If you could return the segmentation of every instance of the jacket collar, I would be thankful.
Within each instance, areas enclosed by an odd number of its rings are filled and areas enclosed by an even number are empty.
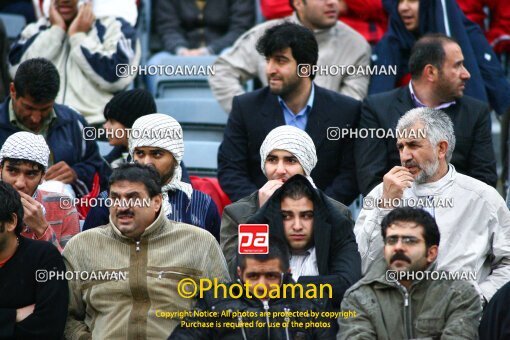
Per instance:
[[[163,209],[161,209],[157,217],[145,230],[140,237],[140,239],[149,238],[163,228],[166,224],[167,219],[163,212]],[[110,215],[109,219],[111,228],[117,236],[125,241],[129,241],[130,242],[134,241],[133,239],[128,237],[124,236],[113,222]]]

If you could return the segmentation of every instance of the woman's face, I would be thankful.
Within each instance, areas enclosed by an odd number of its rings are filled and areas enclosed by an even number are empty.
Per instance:
[[[408,31],[413,31],[417,30],[419,23],[419,0],[399,0],[398,8],[398,12],[405,26]]]

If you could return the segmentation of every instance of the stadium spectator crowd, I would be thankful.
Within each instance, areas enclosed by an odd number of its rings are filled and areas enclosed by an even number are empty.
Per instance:
[[[507,198],[510,107],[510,2],[504,0],[131,0],[19,0],[0,3],[0,339],[376,339],[510,339],[510,193]],[[192,75],[202,67],[213,70],[205,75]],[[158,86],[161,79],[168,83],[164,91]]]

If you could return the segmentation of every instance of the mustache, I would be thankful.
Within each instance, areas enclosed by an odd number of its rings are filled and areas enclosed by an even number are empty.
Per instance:
[[[390,259],[390,264],[398,260],[405,261],[409,263],[411,263],[411,259],[410,259],[402,252],[396,252]]]
[[[410,161],[405,161],[401,163],[403,165],[401,166],[408,167],[415,167],[420,168],[419,164],[414,160],[408,160]]]
[[[128,211],[123,211],[116,214],[117,219],[118,218],[123,217],[134,217],[134,212],[130,210],[126,210]]]

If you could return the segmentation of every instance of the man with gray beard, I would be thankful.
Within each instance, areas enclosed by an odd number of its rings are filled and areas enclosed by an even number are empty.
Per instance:
[[[380,226],[383,218],[396,207],[406,206],[419,207],[427,211],[435,218],[440,230],[442,241],[439,247],[437,262],[439,269],[455,272],[475,273],[477,278],[475,286],[483,299],[487,302],[500,287],[510,280],[510,212],[502,198],[494,188],[474,178],[458,173],[450,162],[456,141],[452,121],[443,111],[429,108],[416,108],[409,111],[398,120],[397,129],[401,138],[397,138],[397,148],[400,154],[401,166],[396,166],[384,175],[383,182],[374,188],[364,200],[362,209],[354,229],[362,262],[362,273],[366,273],[369,266],[377,259],[382,257],[383,243]]]

